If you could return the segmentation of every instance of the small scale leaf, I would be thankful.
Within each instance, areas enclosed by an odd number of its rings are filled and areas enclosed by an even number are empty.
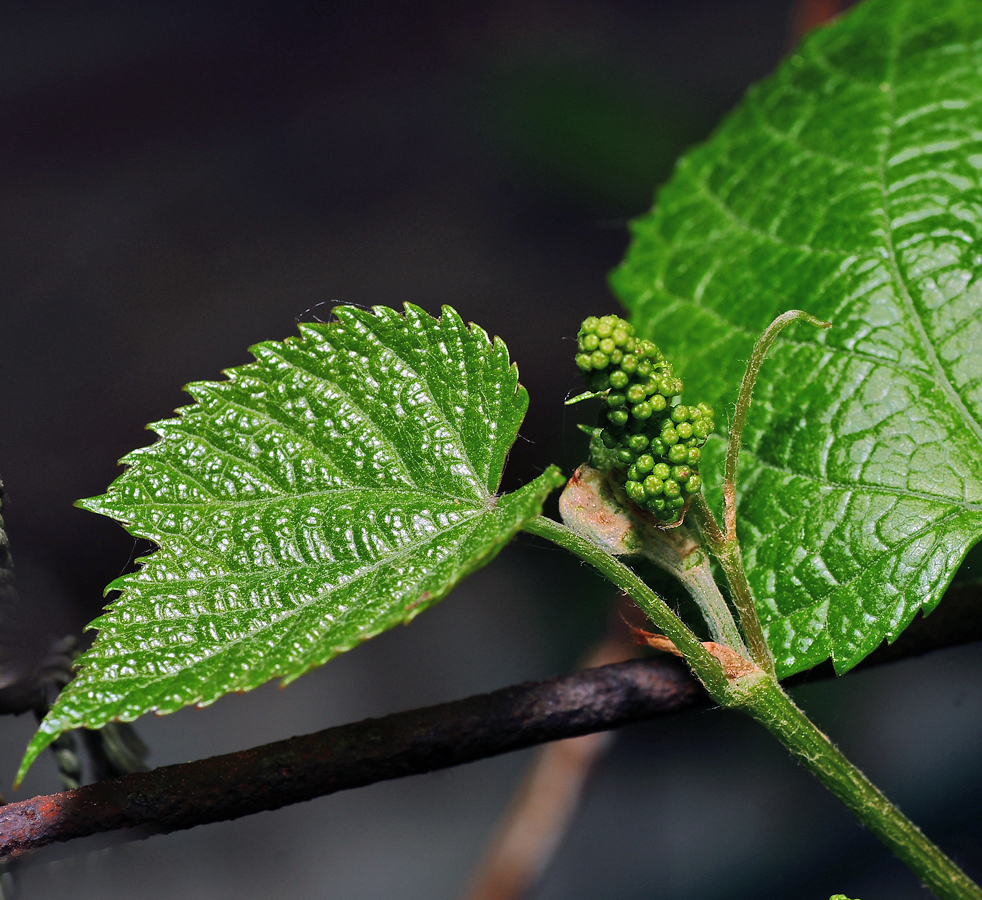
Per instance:
[[[809,668],[831,656],[839,673],[852,667],[882,642],[898,637],[919,610],[932,611],[967,550],[982,537],[982,76],[982,4],[977,0],[870,0],[806,39],[773,76],[754,88],[710,140],[684,157],[651,214],[634,223],[634,243],[612,282],[640,333],[656,341],[682,372],[689,393],[724,411],[732,406],[753,341],[776,314],[796,307],[834,323],[825,333],[796,327],[782,334],[760,374],[740,459],[738,509],[747,572],[781,676]],[[706,446],[705,471],[722,458],[722,439]]]
[[[513,494],[495,496],[505,461],[529,402],[504,345],[445,307],[439,320],[410,305],[403,315],[387,308],[335,310],[336,323],[300,325],[301,338],[253,346],[256,362],[227,372],[228,381],[195,383],[186,388],[198,402],[153,427],[161,440],[122,459],[129,468],[104,495],[78,504],[121,521],[132,535],[153,540],[159,547],[137,570],[109,585],[122,594],[93,625],[100,634],[30,744],[18,777],[59,733],[77,727],[97,728],[113,720],[129,721],[149,711],[168,713],[190,704],[205,705],[232,691],[248,691],[275,677],[288,682],[363,641],[410,619],[443,597],[461,579],[489,561],[529,519],[539,514],[545,496],[565,481],[555,467]]]

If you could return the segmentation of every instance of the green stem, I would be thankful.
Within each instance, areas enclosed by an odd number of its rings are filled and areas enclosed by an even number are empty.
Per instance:
[[[775,675],[775,664],[755,606],[753,596],[743,566],[739,542],[735,539],[731,540],[723,534],[704,497],[700,493],[694,497],[690,508],[700,533],[710,550],[717,559],[723,572],[746,639],[751,658],[759,667],[771,675]]]
[[[752,659],[759,667],[773,675],[775,674],[775,663],[756,609],[754,599],[743,566],[741,553],[739,544],[729,544],[723,552],[716,555],[725,577],[745,635]]]
[[[762,334],[756,343],[746,366],[729,432],[723,489],[724,497],[724,526],[722,532],[704,499],[698,498],[693,511],[704,537],[710,545],[725,574],[753,660],[764,670],[774,674],[774,664],[744,571],[736,526],[736,474],[743,434],[750,408],[754,386],[761,367],[771,346],[783,329],[797,320],[804,320],[819,328],[829,328],[831,323],[820,320],[801,310],[790,310],[775,318]]]
[[[719,702],[728,695],[729,686],[719,662],[671,609],[668,604],[628,567],[603,549],[575,533],[565,526],[540,515],[523,525],[524,531],[544,538],[573,553],[591,565],[634,600],[658,628],[673,642],[712,697]]]
[[[750,654],[739,629],[713,576],[709,558],[698,539],[684,524],[670,530],[648,529],[642,545],[642,552],[646,558],[678,581],[687,591],[699,607],[715,641],[729,647],[745,658]]]
[[[940,900],[982,900],[982,890],[866,778],[801,711],[773,678],[763,674],[748,676],[733,684],[733,694],[743,694],[742,698],[734,704],[760,722],[829,789],[893,852],[907,865]]]
[[[632,598],[683,654],[716,703],[741,710],[761,723],[911,869],[941,900],[982,900],[982,890],[875,787],[796,706],[771,673],[762,669],[728,680],[717,660],[659,596],[630,569],[603,548],[558,523],[541,516],[526,523],[523,530],[549,540],[585,560]],[[724,551],[729,543],[720,533],[721,541],[712,541],[714,521],[704,529],[711,543],[721,543]],[[741,566],[734,580],[746,582]],[[712,515],[707,506],[702,514]]]
[[[736,541],[735,478],[744,427],[748,416],[753,390],[758,374],[769,349],[784,328],[796,321],[803,319],[816,327],[824,329],[831,327],[831,323],[816,318],[801,310],[790,310],[775,318],[761,335],[756,343],[746,366],[730,428],[725,466],[724,493],[724,520],[727,540]]]

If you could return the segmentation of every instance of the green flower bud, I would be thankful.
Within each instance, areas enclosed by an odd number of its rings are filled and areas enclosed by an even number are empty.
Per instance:
[[[663,518],[667,507],[666,501],[660,497],[648,499],[646,505],[649,511],[655,514],[658,518]]]
[[[577,367],[584,372],[588,387],[603,397],[606,426],[594,431],[595,436],[607,450],[596,463],[608,469],[612,466],[627,474],[624,484],[629,497],[665,521],[670,521],[685,502],[684,497],[700,491],[701,481],[698,472],[702,446],[713,429],[712,410],[706,405],[673,405],[682,389],[682,381],[675,377],[671,366],[653,342],[635,336],[633,326],[617,315],[585,318],[578,335]]]
[[[679,444],[677,444],[669,448],[668,455],[669,461],[674,464],[680,464],[688,461],[689,457],[689,449]]]
[[[646,497],[654,497],[667,490],[669,484],[675,484],[672,482],[665,482],[652,475],[645,478],[643,484],[644,492]]]
[[[704,442],[708,437],[712,430],[713,426],[712,422],[708,421],[704,418],[699,418],[692,425],[692,432],[694,437]]]

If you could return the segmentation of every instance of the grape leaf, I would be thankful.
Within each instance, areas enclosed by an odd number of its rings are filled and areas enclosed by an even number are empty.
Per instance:
[[[658,342],[686,378],[686,398],[732,410],[743,368],[757,335],[779,312],[797,307],[834,323],[825,333],[800,324],[784,332],[761,371],[738,474],[740,534],[750,581],[781,676],[804,670],[831,656],[839,673],[848,670],[884,640],[894,640],[919,610],[932,611],[966,552],[982,537],[982,38],[982,4],[976,0],[871,0],[809,37],[772,77],[753,88],[712,137],[682,159],[652,212],[635,223],[633,244],[611,282],[642,333]],[[722,441],[716,437],[706,456],[721,459]]]
[[[444,596],[461,579],[493,558],[564,479],[554,467],[515,493],[495,496],[505,461],[529,402],[505,346],[446,307],[438,320],[409,305],[406,310],[338,308],[336,323],[300,326],[301,338],[253,346],[256,363],[228,371],[228,381],[193,383],[186,388],[198,402],[179,411],[180,417],[152,425],[161,440],[122,459],[128,468],[103,496],[79,502],[82,507],[119,519],[133,535],[153,540],[159,547],[138,569],[108,586],[123,593],[93,625],[100,634],[30,744],[19,774],[62,731],[209,703],[230,692],[250,690],[277,676],[287,682],[396,624],[405,623]]]

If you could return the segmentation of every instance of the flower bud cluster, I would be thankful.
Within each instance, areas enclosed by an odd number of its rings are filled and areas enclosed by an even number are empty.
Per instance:
[[[701,450],[714,426],[712,410],[704,404],[688,407],[679,402],[683,385],[654,343],[634,336],[633,326],[619,317],[610,315],[585,319],[579,332],[576,362],[590,389],[603,395],[604,408],[591,450],[591,464],[608,471],[625,472],[624,489],[632,501],[665,522],[678,519],[689,497],[702,488],[699,466]]]

